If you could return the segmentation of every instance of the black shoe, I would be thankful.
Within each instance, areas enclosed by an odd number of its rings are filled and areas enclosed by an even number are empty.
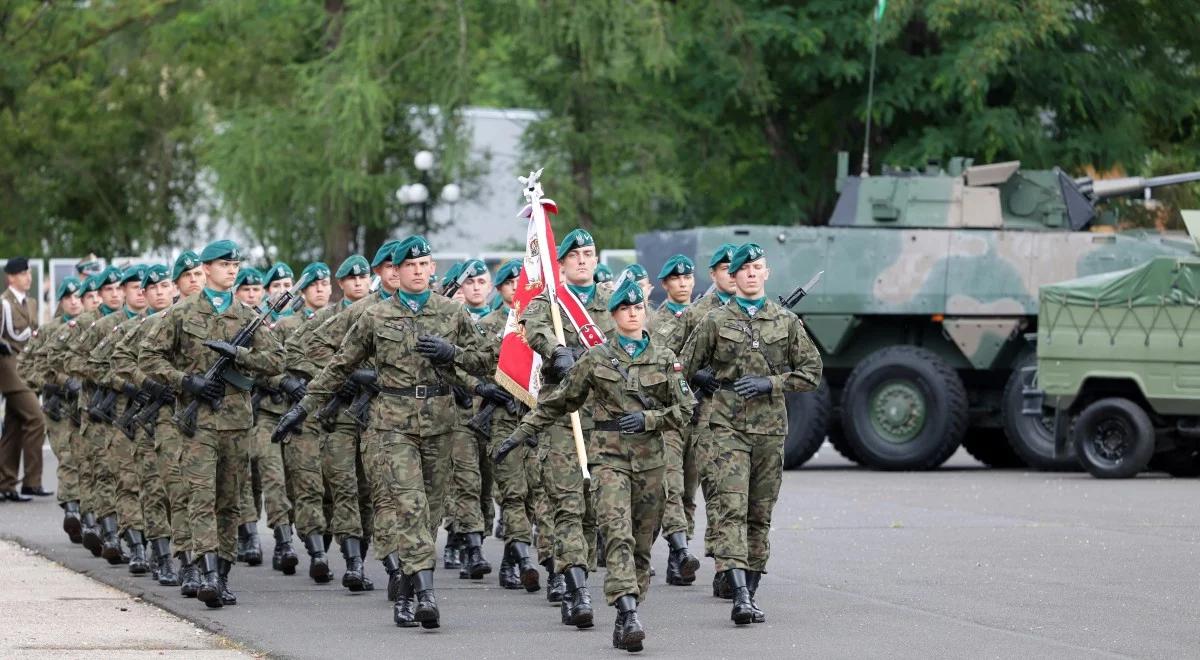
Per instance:
[[[242,524],[237,527],[237,542],[235,554],[235,561],[244,562],[247,550],[247,538],[246,525]]]
[[[732,591],[728,582],[728,577],[727,572],[722,571],[714,574],[712,586],[712,592],[714,597],[730,600],[733,596]]]
[[[347,536],[342,541],[341,546],[346,565],[346,570],[341,579],[342,586],[353,592],[363,592],[363,564],[361,552],[361,542],[359,538]]]
[[[82,543],[82,527],[79,503],[75,501],[69,501],[62,504],[64,510],[63,529],[67,534],[72,543],[78,544]]]
[[[218,559],[218,595],[219,601],[222,606],[232,606],[237,604],[236,595],[228,589],[229,575],[233,563],[223,559]]]
[[[245,541],[243,555],[241,560],[246,562],[250,566],[257,566],[262,564],[263,558],[261,546],[257,532],[257,523],[245,523],[239,527],[239,538],[244,532],[245,536]]]
[[[291,524],[277,524],[274,530],[275,542],[275,552],[279,557],[279,570],[286,575],[295,575],[299,560],[292,546],[293,528]]]
[[[567,592],[562,601],[562,614],[563,624],[572,625],[581,629],[593,627],[593,613],[590,596],[586,582],[587,573],[583,566],[573,566],[566,569],[563,573]]]
[[[28,502],[33,498],[22,495],[15,490],[9,490],[0,492],[0,500],[5,500],[15,502]]]
[[[764,623],[766,620],[765,612],[759,607],[755,599],[755,595],[761,580],[762,573],[758,571],[753,571],[747,570],[746,573],[748,590],[751,608],[753,612],[752,619],[752,623]]]
[[[635,596],[626,595],[618,598],[616,604],[619,614],[621,643],[617,645],[616,631],[614,631],[614,645],[630,652],[638,652],[642,650],[645,633],[637,612],[637,602]]]
[[[101,533],[95,515],[89,512],[83,514],[81,523],[83,531],[82,545],[91,552],[96,557],[100,557],[102,552],[102,544]]]
[[[478,533],[470,533],[465,535],[466,546],[466,550],[463,563],[468,572],[470,579],[478,580],[491,573],[492,568],[489,562],[483,557],[481,548],[482,540],[482,534]]]
[[[428,629],[438,628],[440,624],[440,615],[435,597],[433,585],[433,570],[423,570],[410,577],[411,587],[416,594],[417,600],[414,617],[421,627]]]
[[[540,574],[530,555],[530,548],[528,544],[519,541],[515,541],[509,544],[514,562],[514,571],[519,577],[520,584],[530,593],[540,590]]]
[[[521,584],[514,565],[509,558],[509,553],[506,552],[502,560],[498,573],[498,583],[501,588],[509,590],[513,590],[521,588]]]
[[[699,564],[699,560],[691,554],[687,546],[686,534],[682,532],[676,532],[668,535],[667,540],[670,547],[670,551],[666,577],[666,583],[670,585],[685,586],[694,583]]]
[[[196,595],[198,599],[210,608],[219,608],[223,607],[220,597],[220,561],[216,553],[206,553],[196,560],[196,568],[198,573],[199,585]]]
[[[118,565],[122,563],[123,553],[120,544],[120,540],[118,534],[118,524],[115,515],[106,516],[100,521],[103,532],[103,538],[101,556],[111,565]]]
[[[397,589],[396,596],[393,608],[393,620],[398,627],[418,627],[415,617],[415,601],[413,595],[412,578],[398,571],[394,572]]]
[[[29,487],[25,486],[21,488],[21,494],[30,496],[45,497],[53,495],[53,491],[48,491],[41,487]]]
[[[134,575],[142,575],[150,571],[150,567],[145,555],[145,542],[144,537],[141,531],[131,529],[126,531],[126,541],[130,551],[129,572]]]
[[[319,584],[324,584],[330,582],[332,577],[327,558],[324,550],[325,546],[322,533],[314,532],[307,537],[305,543],[310,559],[309,577]]]
[[[625,614],[618,609],[614,624],[612,643],[613,648],[623,650],[624,648],[624,624]]]
[[[403,578],[400,568],[400,564],[397,553],[394,552],[387,555],[382,561],[385,571],[388,576],[388,580],[387,597],[389,601],[395,601],[398,599],[402,586],[401,582]]]
[[[199,571],[195,561],[190,552],[185,552],[180,554],[180,595],[186,598],[196,598],[201,585]]]
[[[447,534],[447,539],[443,554],[443,568],[447,570],[458,569],[462,567],[461,554],[461,548],[459,540],[459,535],[455,533]]]
[[[731,612],[731,620],[738,625],[746,625],[752,623],[754,611],[751,603],[746,578],[746,572],[742,569],[729,569],[727,579],[733,592],[733,604]]]
[[[152,540],[152,544],[156,558],[157,572],[157,581],[162,586],[180,586],[180,578],[175,570],[170,549],[170,539],[166,537]]]
[[[553,559],[548,559],[543,564],[548,573],[546,598],[549,603],[561,603],[565,597],[566,589],[564,576],[560,573],[555,571]]]
[[[494,528],[494,537],[501,540],[505,539],[506,533],[506,528],[505,524],[503,520],[502,509],[501,514],[499,522],[497,522]]]

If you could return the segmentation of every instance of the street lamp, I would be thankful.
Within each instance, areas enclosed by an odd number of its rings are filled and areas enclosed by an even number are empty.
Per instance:
[[[433,153],[427,150],[420,150],[414,156],[413,165],[420,173],[420,182],[403,185],[395,193],[397,200],[407,207],[420,207],[420,227],[426,232],[429,228],[429,215],[436,200],[431,200],[431,172],[435,164],[435,157]],[[439,194],[440,201],[452,205],[456,204],[461,198],[463,192],[458,184],[449,183],[443,186]]]

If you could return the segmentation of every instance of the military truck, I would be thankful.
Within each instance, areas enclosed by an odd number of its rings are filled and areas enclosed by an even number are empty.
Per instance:
[[[783,295],[818,271],[826,271],[820,284],[794,308],[823,352],[826,385],[813,394],[788,396],[789,429],[784,464],[794,468],[812,457],[825,437],[849,459],[878,469],[929,469],[939,466],[961,445],[988,466],[1078,470],[1074,457],[1057,455],[1047,421],[1022,415],[1021,366],[1032,366],[1037,356],[1026,335],[1037,331],[1038,287],[1044,284],[1132,267],[1158,255],[1185,255],[1191,251],[1187,238],[1144,231],[1119,232],[1097,210],[1096,203],[1108,197],[1146,193],[1155,187],[1200,180],[1200,172],[1145,179],[1137,177],[1102,181],[1072,178],[1060,170],[1027,170],[1018,161],[981,165],[962,157],[918,170],[885,170],[879,176],[849,176],[847,154],[839,154],[836,184],[839,196],[827,227],[740,225],[647,233],[635,237],[639,262],[652,270],[679,251],[703,263],[722,242],[758,242],[766,248],[771,271],[767,292]],[[697,291],[708,288],[707,272],[697,272]]]
[[[1200,446],[1200,211],[1184,212],[1187,224],[1196,240],[1197,254],[1190,257],[1159,256],[1136,268],[1082,278],[1041,287],[1037,343],[1038,362],[1025,393],[1029,414],[1041,417],[1045,406],[1052,408],[1056,456],[1067,456],[1070,448],[1087,471],[1098,478],[1129,478],[1152,466],[1180,476],[1198,476],[1200,469],[1197,450]]]

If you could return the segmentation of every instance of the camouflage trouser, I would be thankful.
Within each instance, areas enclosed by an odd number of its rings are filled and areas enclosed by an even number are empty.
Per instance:
[[[496,519],[496,514],[494,496],[494,464],[491,459],[488,451],[490,440],[481,439],[478,435],[474,436],[476,447],[476,454],[478,458],[481,483],[479,501],[484,533],[486,535],[491,533]]]
[[[554,555],[556,569],[560,571],[570,566],[582,566],[594,571],[596,525],[595,516],[588,493],[588,485],[581,472],[570,425],[555,423],[538,437],[544,448],[540,450],[542,466],[542,483],[553,521]]]
[[[259,517],[259,502],[265,508],[268,526],[274,528],[275,524],[289,524],[292,506],[288,496],[283,451],[280,444],[271,442],[271,436],[278,421],[278,417],[266,411],[259,411],[257,422],[251,432],[252,436],[250,452],[251,470],[251,480],[258,482],[255,488],[243,487],[242,500],[242,523],[256,523]]]
[[[396,514],[395,505],[387,485],[390,470],[385,469],[388,464],[381,455],[380,442],[381,433],[375,429],[367,428],[360,433],[359,446],[359,458],[362,466],[366,484],[373,510],[371,529],[375,557],[381,560],[398,547],[398,541],[396,535]]]
[[[283,453],[287,479],[287,492],[292,503],[292,518],[301,539],[315,533],[324,533],[328,530],[323,508],[324,484],[321,469],[321,430],[319,422],[310,419],[304,423],[300,435],[291,434],[286,437]]]
[[[698,478],[696,456],[691,429],[687,428],[683,433],[672,431],[663,434],[666,453],[666,480],[667,496],[662,522],[662,532],[664,536],[678,532],[685,532],[687,537],[691,538],[694,528],[695,494]]]
[[[95,453],[92,459],[91,486],[96,506],[96,516],[101,517],[118,515],[117,494],[118,465],[114,450],[117,441],[114,435],[120,435],[123,442],[126,438],[112,426],[106,423],[91,423],[88,429],[90,450]]]
[[[493,473],[499,498],[501,519],[505,532],[504,543],[517,541],[529,544],[533,543],[532,526],[536,518],[534,494],[528,480],[528,458],[532,451],[523,443],[509,453],[504,461],[494,467]],[[489,457],[504,440],[516,429],[517,421],[507,417],[502,419],[497,415],[493,420],[491,431],[491,442],[486,453]]]
[[[169,509],[171,532],[176,552],[180,553],[190,549],[192,538],[192,524],[189,511],[190,497],[189,487],[183,476],[182,469],[182,459],[183,437],[178,428],[171,420],[172,412],[169,408],[164,408],[160,413],[155,426],[154,447],[157,460],[157,466],[166,492]]]
[[[781,487],[783,456],[783,436],[742,433],[723,427],[713,426],[711,442],[714,469],[713,482],[716,492],[717,521],[712,550],[718,572],[733,568],[764,572],[770,550],[769,535],[772,511]]]
[[[604,591],[607,604],[612,605],[623,595],[635,595],[639,603],[645,599],[649,588],[651,551],[663,513],[666,488],[664,483],[665,471],[663,467],[637,472],[604,464],[592,464],[591,493],[596,509],[597,519],[605,540],[606,575],[604,583]]]
[[[141,502],[141,471],[137,462],[137,440],[131,440],[113,426],[111,436],[111,442],[108,454],[110,463],[116,476],[114,494],[119,523],[122,531],[131,529],[145,531],[146,525]]]
[[[76,464],[78,494],[82,511],[98,515],[99,506],[95,494],[93,483],[93,464],[96,454],[88,435],[93,432],[93,425],[87,418],[86,412],[80,410],[81,425],[79,429],[72,428],[72,433],[70,437],[70,452]],[[84,396],[81,392],[80,399]]]
[[[360,490],[360,478],[362,471],[357,467],[359,448],[357,427],[353,424],[338,424],[334,431],[321,436],[322,445],[321,450],[323,478],[330,497],[331,504],[328,520],[328,531],[334,534],[338,541],[347,536],[368,539],[372,514],[369,489]]]
[[[237,541],[237,528],[241,519],[239,508],[242,484],[248,477],[248,456],[249,430],[221,431],[198,429],[194,437],[187,438],[182,450],[182,473],[189,490],[189,515],[192,526],[191,550],[198,555],[214,552],[230,562],[235,561]]]
[[[134,468],[138,476],[140,499],[145,525],[145,531],[148,539],[167,538],[172,536],[171,530],[170,511],[164,480],[159,470],[155,447],[157,441],[142,429],[138,429],[135,442],[134,458]]]
[[[542,467],[539,453],[533,449],[525,453],[524,461],[525,469],[525,477],[529,492],[526,505],[527,511],[532,510],[529,519],[536,529],[536,538],[538,561],[543,564],[554,558],[554,525],[551,511],[547,501],[542,479]]]
[[[450,441],[450,433],[423,437],[393,432],[381,432],[379,438],[378,466],[374,470],[380,481],[381,499],[389,500],[389,505],[395,513],[395,537],[386,540],[376,537],[376,554],[381,557],[396,551],[407,575],[434,568],[436,553],[434,543],[437,525],[441,518],[441,512],[433,509],[442,496],[442,477],[445,473],[441,447]]]
[[[57,460],[56,476],[57,480],[56,496],[59,504],[79,499],[79,472],[77,462],[71,450],[71,436],[74,429],[70,422],[65,419],[57,422],[46,417],[48,442]]]
[[[485,529],[480,505],[482,485],[478,446],[471,430],[465,426],[465,417],[470,412],[458,408],[460,415],[449,437],[450,443],[447,469],[446,494],[446,528],[448,532],[467,533],[480,533]]]
[[[715,458],[712,451],[712,431],[708,423],[709,412],[708,399],[703,397],[699,402],[698,423],[689,425],[688,430],[691,436],[692,450],[695,457],[694,463],[698,466],[697,473],[700,487],[705,503],[706,524],[704,538],[705,556],[713,556],[712,548],[715,541],[715,534],[718,523],[714,480],[716,467],[714,463]]]

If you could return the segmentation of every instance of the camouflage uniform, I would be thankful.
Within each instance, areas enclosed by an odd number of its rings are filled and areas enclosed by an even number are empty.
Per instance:
[[[301,434],[289,436],[287,443],[282,445],[271,442],[271,434],[289,405],[279,388],[283,368],[278,372],[262,379],[259,384],[268,390],[261,398],[256,415],[251,452],[252,480],[257,473],[261,500],[255,495],[252,501],[253,512],[243,512],[242,523],[257,523],[260,501],[265,507],[268,526],[273,529],[278,525],[294,523],[302,538],[307,534],[326,532],[322,500],[324,488],[320,475],[319,437],[305,428]],[[305,309],[306,313],[281,315],[264,328],[282,347],[297,334],[311,331],[316,325],[316,313]],[[242,500],[247,500],[245,488]]]
[[[665,537],[682,531],[690,539],[694,530],[694,495],[698,481],[698,473],[694,437],[690,421],[677,431],[669,434],[665,438],[667,449],[667,497],[662,524],[662,532]],[[687,307],[673,309],[666,302],[655,312],[652,328],[655,341],[664,346],[671,347],[671,339],[677,326],[682,324],[681,317],[687,312]]]
[[[59,463],[60,493],[65,482],[73,484],[74,499],[78,501],[82,514],[85,545],[96,555],[100,554],[95,518],[96,509],[90,486],[90,461],[91,453],[85,443],[84,432],[86,423],[79,409],[84,396],[82,390],[73,402],[64,395],[63,411],[67,432],[67,454],[71,458],[65,468],[69,477],[62,477],[63,463]],[[47,382],[52,382],[60,387],[65,387],[70,375],[66,366],[75,352],[77,343],[85,327],[97,318],[96,312],[85,312],[58,328],[49,339],[45,351]],[[98,542],[94,545],[90,544],[93,539]]]
[[[21,372],[26,375],[32,387],[40,389],[47,385],[59,386],[57,375],[50,366],[51,352],[65,350],[63,345],[55,340],[59,334],[73,331],[77,322],[64,316],[55,318],[40,328],[38,334],[33,337],[27,345],[21,361]],[[79,497],[78,468],[70,447],[73,428],[63,405],[63,417],[58,422],[46,416],[47,438],[57,461],[56,479],[57,483],[57,502],[64,506],[70,502],[77,503]]]

